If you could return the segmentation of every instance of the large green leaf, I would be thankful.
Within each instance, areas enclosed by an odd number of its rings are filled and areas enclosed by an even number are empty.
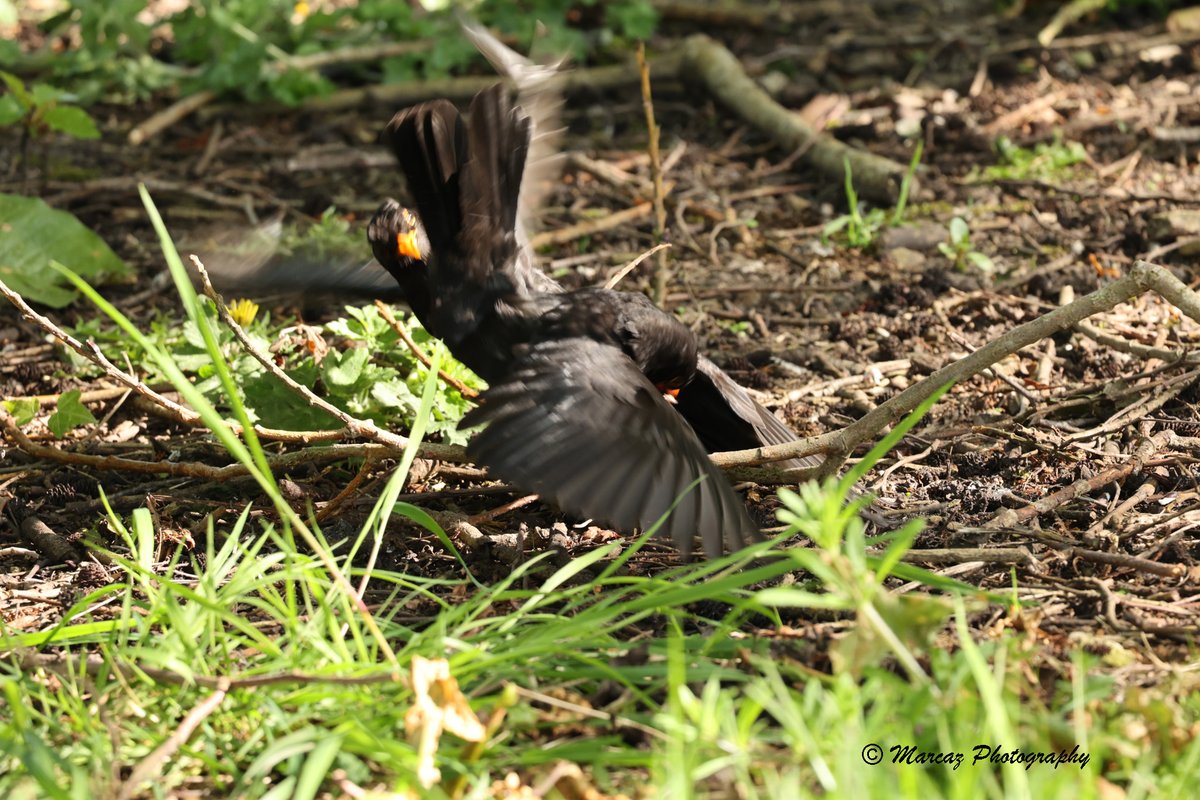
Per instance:
[[[0,280],[29,300],[57,308],[65,307],[77,296],[56,271],[50,268],[51,261],[58,261],[93,283],[101,282],[106,278],[126,276],[131,271],[95,233],[86,227],[72,214],[51,208],[41,199],[0,193]]]
[[[61,438],[69,431],[79,426],[93,423],[97,420],[81,402],[81,393],[78,389],[62,393],[58,401],[57,409],[47,422],[47,426],[56,437]]]
[[[96,139],[100,137],[100,133],[92,117],[83,109],[76,106],[66,105],[55,105],[45,110],[42,121],[50,128],[80,139]]]

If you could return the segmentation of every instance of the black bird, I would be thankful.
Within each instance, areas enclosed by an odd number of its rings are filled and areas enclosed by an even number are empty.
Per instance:
[[[424,293],[412,283],[428,281],[423,270],[413,268],[414,259],[421,260],[414,243],[419,240],[425,257],[429,257],[429,238],[421,228],[421,222],[432,218],[433,239],[453,240],[450,232],[461,228],[461,209],[445,201],[457,191],[459,159],[466,159],[463,122],[454,106],[444,99],[406,109],[395,116],[382,136],[399,161],[420,215],[420,222],[393,200],[386,201],[373,218],[369,235],[376,258],[404,288],[409,300]],[[700,355],[694,378],[678,395],[676,409],[692,425],[708,452],[749,449],[795,441],[796,435],[715,364]],[[506,209],[505,235],[516,235],[516,252],[506,276],[517,292],[561,293],[566,290],[537,267],[524,235],[530,210],[528,173],[546,173],[545,162],[557,156],[544,151],[532,165],[525,161],[525,174],[505,174],[505,180],[518,183],[518,207]],[[502,61],[504,51],[510,61],[521,58],[490,36],[484,29],[467,26],[466,30],[494,64]],[[523,160],[529,149],[526,116],[506,97],[509,112],[521,116],[521,132],[509,132],[523,143],[519,155]],[[819,458],[810,457],[779,462],[775,466],[785,469],[817,466]],[[408,255],[397,252],[396,235],[406,236]],[[428,312],[413,308],[421,322],[429,329]],[[538,133],[532,146],[536,152],[540,140],[550,139],[550,134]],[[505,112],[495,108],[493,115],[498,122]],[[456,281],[453,291],[464,290]],[[540,97],[548,92],[538,91],[533,96]],[[542,98],[542,106],[554,104]]]
[[[447,100],[425,103],[397,113],[382,135],[405,173],[418,213],[414,215],[389,199],[368,227],[374,256],[400,283],[416,315],[429,332],[445,341],[452,353],[491,384],[481,406],[464,418],[464,425],[488,424],[468,445],[469,454],[501,477],[538,493],[569,511],[602,519],[622,529],[652,525],[681,494],[687,492],[663,527],[686,555],[697,532],[710,556],[759,538],[739,499],[704,451],[750,447],[794,439],[794,435],[713,364],[698,356],[694,334],[641,295],[601,289],[567,291],[536,268],[517,216],[530,139],[530,120],[501,85],[477,94],[464,120]],[[663,394],[674,396],[674,410]]]

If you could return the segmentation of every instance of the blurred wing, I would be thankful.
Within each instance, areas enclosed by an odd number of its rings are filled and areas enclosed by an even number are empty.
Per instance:
[[[690,556],[694,537],[700,535],[706,554],[717,557],[725,546],[734,551],[761,537],[737,495],[705,453],[695,435],[628,358],[617,349],[588,339],[576,338],[532,344],[506,377],[483,394],[483,403],[464,418],[461,427],[489,423],[468,445],[468,454],[500,478],[536,492],[568,512],[601,519],[624,531],[652,526],[682,496],[658,532],[668,534],[685,557]]]
[[[302,250],[287,253],[282,247],[282,214],[258,226],[241,228],[226,226],[181,243],[180,251],[198,256],[209,274],[215,288],[226,297],[242,295],[260,298],[274,297],[312,301],[344,298],[381,299],[391,302],[405,299],[405,295],[375,259],[364,261],[361,256],[350,253],[319,254]]]
[[[536,214],[548,194],[557,183],[563,168],[563,160],[560,148],[563,130],[560,120],[563,102],[560,80],[556,80],[565,63],[565,58],[551,64],[538,64],[508,47],[477,22],[460,14],[460,20],[464,33],[501,76],[509,80],[517,92],[517,101],[531,120],[531,142],[523,178],[518,217],[518,238],[523,245],[526,241],[526,232],[537,228]]]
[[[494,270],[506,268],[519,248],[514,236],[523,173],[530,143],[530,120],[503,85],[497,84],[478,93],[470,104],[467,137],[469,157],[462,167],[460,179],[463,211],[463,232],[460,246],[468,259],[468,279],[481,282]]]

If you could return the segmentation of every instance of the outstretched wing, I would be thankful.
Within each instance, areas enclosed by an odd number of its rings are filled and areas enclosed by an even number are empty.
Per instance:
[[[466,274],[447,278],[460,278],[479,284],[501,277],[511,282],[511,263],[519,248],[515,233],[522,178],[530,142],[530,120],[503,84],[496,84],[478,93],[470,103],[467,136],[469,157],[462,167],[460,181],[463,211],[463,231],[460,245],[466,258],[461,267]]]
[[[573,338],[540,342],[528,347],[506,378],[485,391],[481,405],[464,417],[462,427],[488,423],[468,444],[468,454],[500,478],[537,493],[569,512],[603,520],[622,530],[650,527],[680,500],[659,531],[669,535],[686,558],[691,553],[694,536],[699,535],[708,556],[718,556],[725,546],[734,551],[761,537],[736,493],[705,453],[694,433],[626,356],[617,349],[588,339]]]
[[[413,106],[398,112],[384,129],[381,138],[397,159],[406,178],[421,220],[433,246],[439,248],[452,244],[462,228],[462,213],[459,188],[459,172],[467,155],[465,126],[456,108],[448,100],[440,99]]]
[[[456,345],[477,333],[480,325],[494,312],[498,301],[517,300],[526,293],[520,290],[523,272],[518,270],[521,248],[515,232],[518,201],[529,140],[529,120],[502,85],[498,84],[479,92],[470,104],[466,135],[467,158],[461,162],[457,180],[461,206],[461,228],[452,245],[440,248],[430,232],[434,257],[430,259],[430,278],[433,300],[432,321],[454,353]]]
[[[795,441],[798,437],[769,411],[761,406],[737,383],[707,358],[700,357],[694,378],[678,393],[676,409],[692,426],[709,452],[749,449]],[[802,458],[786,460],[772,465],[781,469],[812,467],[820,464],[821,459],[815,455]]]
[[[518,215],[518,237],[523,244],[526,232],[536,228],[536,212],[561,173],[564,160],[560,151],[560,142],[563,129],[560,123],[562,96],[560,73],[564,66],[565,58],[546,64],[538,63],[512,50],[477,22],[460,13],[460,23],[465,34],[502,77],[506,77],[517,91],[517,101],[531,119],[531,144],[523,178]]]

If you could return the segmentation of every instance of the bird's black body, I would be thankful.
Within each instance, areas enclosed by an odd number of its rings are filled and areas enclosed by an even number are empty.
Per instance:
[[[702,411],[721,397],[712,373],[737,386],[697,353],[696,337],[684,326],[640,295],[596,288],[568,292],[537,269],[516,217],[530,135],[528,118],[499,85],[475,96],[465,121],[446,100],[423,104],[397,113],[383,134],[408,180],[420,220],[387,200],[371,223],[369,237],[376,257],[404,288],[415,314],[430,333],[444,340],[453,354],[490,383],[481,405],[464,419],[464,425],[487,424],[469,445],[468,452],[502,478],[543,495],[568,510],[601,519],[623,529],[653,525],[683,495],[663,527],[686,554],[698,533],[709,555],[740,547],[759,536],[734,491],[708,458],[696,433],[664,398],[663,391],[684,396],[694,384],[702,390],[687,406]],[[759,408],[742,392],[751,410]]]

